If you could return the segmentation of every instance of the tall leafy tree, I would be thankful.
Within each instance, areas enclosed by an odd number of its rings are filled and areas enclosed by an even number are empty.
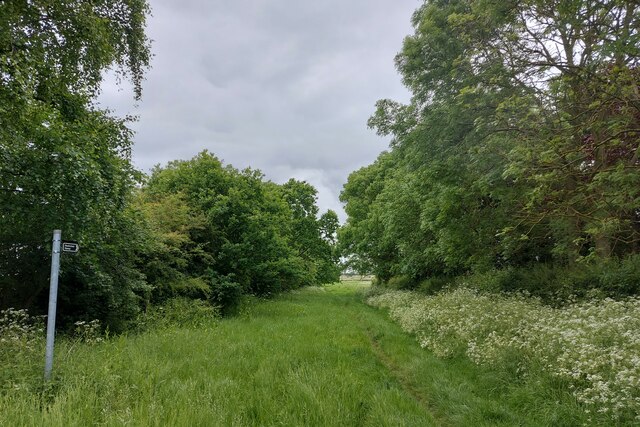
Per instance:
[[[449,16],[450,25],[469,45],[462,58],[482,79],[483,86],[489,83],[490,70],[500,69],[500,75],[521,90],[500,104],[495,127],[512,129],[519,144],[511,150],[507,176],[526,182],[530,189],[522,202],[523,221],[531,226],[542,224],[555,231],[546,235],[557,240],[555,255],[570,260],[588,251],[601,258],[637,250],[638,159],[635,154],[638,144],[638,62],[640,58],[640,5],[631,1],[556,0],[506,3],[497,6],[487,2],[470,2],[465,12]]]
[[[317,190],[308,183],[291,179],[280,187],[284,198],[289,206],[291,213],[289,225],[290,229],[289,242],[307,262],[309,270],[313,272],[316,283],[331,283],[339,280],[338,259],[335,247],[335,236],[338,226],[337,214],[330,210],[319,216],[319,211],[317,205]]]
[[[66,294],[83,295],[82,299],[103,305],[101,319],[108,312],[132,312],[132,286],[141,279],[131,268],[127,260],[132,258],[134,235],[127,241],[118,236],[130,229],[132,219],[126,217],[124,208],[137,175],[130,163],[131,134],[124,120],[114,118],[92,106],[92,100],[99,90],[103,74],[109,67],[132,81],[136,98],[140,97],[143,74],[150,61],[149,42],[144,32],[148,6],[145,0],[87,1],[76,0],[46,1],[11,1],[0,2],[0,203],[2,207],[0,226],[0,284],[2,304],[34,305],[43,299],[42,289],[47,286],[47,244],[52,228],[62,228],[65,237],[80,240],[83,248],[79,257],[64,260],[61,288],[63,307]],[[82,314],[82,304],[71,303]]]
[[[213,300],[220,304],[231,304],[234,296],[244,293],[267,295],[303,286],[337,280],[338,270],[333,244],[337,227],[337,215],[328,213],[319,218],[315,189],[307,183],[293,180],[281,185],[266,181],[259,171],[248,169],[240,171],[229,165],[225,165],[214,155],[205,151],[191,160],[170,162],[166,167],[157,167],[142,191],[143,206],[147,216],[161,234],[161,245],[148,253],[144,268],[158,292],[171,295],[166,289],[175,279],[200,278],[206,282]],[[167,217],[167,208],[177,212]]]
[[[348,216],[346,224],[340,228],[338,235],[340,251],[347,259],[347,266],[361,273],[373,273],[385,280],[390,278],[393,274],[393,267],[399,261],[395,243],[385,238],[384,227],[379,216],[380,211],[375,208],[380,205],[378,198],[384,189],[387,181],[397,163],[395,153],[383,153],[378,158],[375,163],[352,173],[349,177],[340,196],[340,200],[345,204],[345,210]]]
[[[374,164],[351,175],[341,196],[349,217],[341,232],[341,245],[357,261],[385,279],[399,274],[418,279],[435,275],[457,275],[466,272],[543,261],[570,263],[584,256],[602,259],[638,252],[640,222],[638,77],[640,8],[637,2],[609,0],[569,0],[488,2],[479,0],[428,0],[413,14],[414,33],[407,37],[395,62],[404,82],[414,95],[408,105],[382,99],[369,122],[380,134],[392,136],[391,153],[383,154]]]

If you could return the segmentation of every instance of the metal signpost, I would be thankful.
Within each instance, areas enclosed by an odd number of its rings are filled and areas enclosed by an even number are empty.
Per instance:
[[[60,262],[61,230],[53,230],[52,258],[50,278],[50,290],[47,323],[46,352],[45,357],[45,367],[44,376],[47,381],[50,379],[53,362],[53,356],[55,329],[55,323],[57,299],[58,278]]]
[[[53,365],[54,339],[55,337],[55,327],[59,273],[61,252],[72,253],[77,253],[79,250],[79,243],[72,241],[61,241],[61,230],[53,230],[52,258],[50,278],[50,288],[47,324],[46,348],[44,377],[46,382],[50,379]]]

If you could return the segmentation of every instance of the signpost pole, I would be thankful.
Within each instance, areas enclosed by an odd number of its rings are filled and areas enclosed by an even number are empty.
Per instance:
[[[45,381],[50,380],[53,364],[54,341],[55,335],[55,326],[58,286],[58,281],[60,261],[61,230],[54,230],[53,234],[52,257],[50,279],[50,287],[47,323],[46,350],[44,377]]]

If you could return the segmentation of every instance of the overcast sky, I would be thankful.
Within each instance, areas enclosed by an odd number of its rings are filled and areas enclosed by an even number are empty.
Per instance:
[[[406,102],[409,97],[394,67],[393,57],[401,48],[403,38],[411,33],[410,18],[421,0],[330,0],[316,1],[294,0],[149,0],[153,12],[147,24],[154,58],[143,87],[143,99],[135,105],[130,87],[107,80],[99,103],[118,115],[133,114],[140,118],[132,127],[136,131],[133,159],[135,165],[146,173],[152,166],[176,159],[189,159],[205,148],[237,168],[253,167],[262,170],[268,179],[281,183],[292,177],[309,182],[318,189],[320,210],[333,209],[345,220],[338,196],[350,172],[370,163],[388,146],[388,141],[377,136],[365,124],[373,112],[375,101],[384,97]]]

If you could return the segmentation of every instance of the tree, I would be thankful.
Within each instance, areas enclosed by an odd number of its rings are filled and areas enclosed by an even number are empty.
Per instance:
[[[330,210],[318,217],[319,211],[317,205],[317,190],[306,182],[302,182],[291,179],[280,187],[284,198],[288,205],[291,212],[291,216],[289,221],[290,233],[289,241],[291,246],[295,248],[302,258],[306,260],[308,269],[313,272],[315,283],[331,283],[339,280],[338,256],[336,254],[335,234],[339,223],[337,214]]]
[[[159,225],[166,244],[151,254],[152,264],[146,263],[148,277],[152,273],[149,268],[160,263],[165,267],[159,276],[176,275],[181,278],[199,278],[207,282],[213,299],[219,304],[233,304],[233,299],[245,293],[267,296],[282,291],[335,280],[338,269],[331,242],[336,229],[337,215],[329,213],[317,219],[316,190],[308,183],[291,180],[281,186],[265,180],[261,172],[249,169],[241,171],[223,163],[212,154],[204,151],[191,160],[170,162],[166,167],[156,167],[142,191],[145,212],[152,223]],[[154,281],[157,290],[167,295],[167,280]],[[176,212],[169,217],[164,214],[168,208]]]
[[[322,214],[318,220],[318,226],[322,243],[320,243],[320,250],[318,255],[319,261],[317,279],[318,283],[333,283],[340,280],[341,267],[340,266],[340,256],[337,239],[337,234],[340,225],[338,215],[334,210],[329,210]]]
[[[117,237],[118,230],[129,221],[124,213],[130,192],[139,175],[130,164],[131,135],[124,120],[114,118],[92,106],[91,100],[99,90],[104,70],[114,66],[121,76],[132,79],[136,98],[140,98],[143,73],[149,62],[149,43],[144,33],[146,15],[149,11],[145,0],[94,1],[63,0],[53,1],[3,1],[0,6],[0,203],[3,207],[0,225],[0,283],[4,304],[43,305],[47,274],[48,244],[52,228],[62,228],[65,237],[80,240],[83,248],[78,257],[64,259],[60,294],[65,295],[65,286],[84,287],[96,302],[108,294],[114,301],[105,305],[105,310],[131,305],[132,289],[140,279],[130,266],[131,247]],[[81,265],[91,266],[80,275]],[[118,241],[126,245],[117,248]]]
[[[391,152],[380,156],[377,162],[351,175],[341,196],[349,218],[340,233],[341,245],[363,268],[368,267],[384,280],[398,274],[417,279],[441,275],[453,275],[552,260],[558,264],[570,264],[583,257],[603,259],[638,252],[640,238],[639,107],[640,9],[638,2],[574,0],[485,2],[428,0],[413,15],[414,33],[407,37],[395,63],[413,97],[408,105],[382,99],[368,123],[382,135],[392,136]]]
[[[340,195],[340,200],[345,204],[345,210],[348,216],[346,224],[340,228],[338,235],[341,255],[347,258],[347,266],[362,274],[373,273],[384,280],[388,279],[393,275],[392,268],[398,261],[398,254],[394,243],[384,238],[384,230],[378,214],[384,210],[376,210],[377,199],[385,187],[387,176],[392,174],[394,168],[397,163],[397,156],[392,153],[382,153],[374,163],[351,174]]]
[[[522,203],[523,219],[530,224],[545,223],[557,230],[552,236],[558,243],[554,253],[569,260],[590,251],[602,258],[637,250],[637,203],[639,199],[637,146],[640,112],[638,105],[638,62],[640,58],[640,4],[628,1],[555,0],[518,2],[497,7],[474,1],[465,15],[457,16],[452,20],[461,37],[472,44],[465,56],[475,69],[482,70],[504,64],[504,75],[526,91],[527,97],[520,93],[505,101],[497,118],[500,126],[515,129],[521,142],[510,153],[509,177],[527,181],[531,189]]]

